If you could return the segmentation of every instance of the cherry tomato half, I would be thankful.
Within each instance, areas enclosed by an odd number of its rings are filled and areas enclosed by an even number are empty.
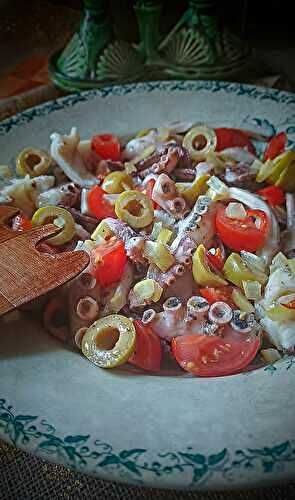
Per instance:
[[[206,256],[209,262],[214,268],[218,270],[222,270],[224,265],[225,259],[225,252],[224,248],[219,247],[217,246],[218,247],[213,247],[206,251]]]
[[[290,302],[282,305],[288,308],[289,309],[295,309],[295,300],[293,300]]]
[[[32,227],[33,227],[30,219],[24,215],[20,215],[20,214],[14,217],[12,224],[12,229],[16,231],[26,231],[32,229]]]
[[[145,193],[147,196],[151,201],[154,209],[155,209],[159,208],[158,204],[154,201],[153,202],[152,195],[153,189],[156,181],[154,180],[156,179],[151,179],[147,182],[146,186]]]
[[[281,132],[270,139],[264,153],[264,161],[268,160],[269,159],[273,159],[280,154],[284,152],[288,140],[285,132]]]
[[[121,147],[118,139],[115,135],[108,133],[104,133],[106,134],[101,134],[93,136],[91,140],[91,147],[102,159],[115,161],[119,161],[121,157]]]
[[[222,286],[218,288],[210,287],[200,288],[199,292],[209,303],[210,304],[221,301],[226,303],[232,307],[236,307],[232,299],[232,295],[233,287],[229,286]]]
[[[250,364],[255,357],[260,347],[260,341],[259,337],[242,334],[233,335],[229,334],[222,338],[218,336],[197,335],[181,336],[177,337],[172,340],[172,350],[175,357],[180,366],[187,371],[195,375],[202,377],[212,377],[229,375],[237,373],[241,371]]]
[[[264,188],[257,191],[256,193],[266,200],[269,205],[274,206],[283,204],[285,201],[285,195],[284,191],[280,188],[276,186],[268,186]]]
[[[161,343],[159,338],[149,325],[144,325],[140,320],[136,320],[133,322],[136,330],[136,345],[134,353],[129,360],[130,363],[148,371],[156,372],[160,370],[162,353]]]
[[[124,244],[121,240],[117,240],[112,238],[106,242],[99,245],[93,250],[91,254],[92,268],[91,272],[96,278],[98,282],[101,286],[106,286],[119,281],[122,276],[127,261],[127,257]]]
[[[238,129],[232,128],[216,128],[215,131],[217,138],[217,142],[216,151],[221,151],[228,148],[237,147],[242,147],[242,148],[246,147],[248,151],[254,154],[256,153],[254,146],[249,138],[246,133]]]
[[[87,200],[88,202],[88,206],[90,213],[99,219],[103,219],[108,217],[117,218],[113,207],[110,202],[103,198],[105,194],[106,194],[100,186],[96,185],[89,191]]]
[[[247,210],[247,217],[244,219],[234,219],[226,216],[225,211],[225,207],[220,207],[217,209],[216,220],[216,227],[217,233],[223,243],[231,249],[238,251],[245,250],[251,252],[255,252],[264,245],[268,230],[269,222],[266,213],[260,210]],[[260,220],[260,225],[258,228],[255,222],[255,218]]]

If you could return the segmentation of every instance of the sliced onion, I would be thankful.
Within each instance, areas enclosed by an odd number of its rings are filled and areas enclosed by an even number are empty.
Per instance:
[[[289,229],[293,228],[294,230],[295,220],[295,195],[291,193],[286,193],[286,201],[287,221],[287,228]]]
[[[217,177],[216,176],[212,176],[208,179],[207,184],[212,191],[216,194],[219,200],[227,199],[229,191],[228,190],[228,186]],[[216,197],[213,198],[216,199]]]
[[[266,269],[265,261],[260,257],[253,253],[242,250],[240,253],[242,259],[249,269],[254,272],[259,271],[257,272],[265,273]]]
[[[220,157],[226,159],[231,159],[239,163],[241,162],[249,165],[253,164],[256,159],[257,159],[255,155],[254,155],[245,148],[239,147],[231,147],[233,148],[228,148],[223,150],[220,153]]]
[[[293,294],[284,295],[280,297],[279,298],[277,301],[279,304],[288,304],[293,301],[295,300],[295,293],[291,293]]]
[[[246,218],[247,217],[247,213],[244,207],[241,203],[234,202],[230,202],[232,203],[229,203],[225,210],[225,215],[230,218],[234,219],[238,219],[242,220]]]
[[[253,171],[254,171],[258,173],[263,164],[263,162],[258,159],[255,159],[253,163],[252,163],[250,167],[252,172]]]
[[[281,270],[288,269],[288,260],[286,256],[281,252],[280,252],[276,254],[272,260],[270,267],[270,272],[271,274],[278,269],[283,269]]]
[[[89,190],[85,188],[82,188],[81,193],[81,199],[80,210],[82,214],[87,215],[89,214],[88,201],[88,194]]]
[[[186,132],[193,127],[193,122],[183,121],[176,120],[165,125],[163,126],[166,128],[172,133],[175,134],[181,134]]]

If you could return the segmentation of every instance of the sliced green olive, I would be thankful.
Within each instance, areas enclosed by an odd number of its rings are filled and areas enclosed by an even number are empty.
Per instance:
[[[214,130],[204,125],[200,125],[193,128],[187,132],[183,140],[183,145],[188,151],[190,155],[193,160],[201,160],[206,159],[207,154],[211,151],[215,151],[217,143],[217,138]]]
[[[0,178],[11,178],[13,175],[11,170],[9,166],[5,165],[0,165]]]
[[[20,152],[16,160],[16,170],[19,175],[24,176],[28,174],[32,177],[34,177],[46,174],[51,164],[51,157],[44,151],[38,149],[32,148],[26,148]]]
[[[61,228],[61,231],[56,235],[48,239],[49,243],[56,246],[66,243],[72,239],[76,233],[75,222],[72,216],[68,211],[61,207],[55,206],[47,206],[38,209],[34,214],[32,218],[32,222],[33,226],[41,226],[51,222]]]
[[[87,330],[82,340],[82,353],[93,363],[102,368],[113,368],[121,365],[128,361],[135,349],[136,336],[136,332],[132,321],[124,316],[114,314],[100,319],[94,322]]]
[[[152,204],[149,198],[144,194],[138,191],[134,190],[130,190],[124,192],[120,194],[116,201],[115,206],[115,211],[118,218],[129,224],[131,227],[136,229],[145,227],[149,225],[153,221],[154,215]]]
[[[125,172],[121,171],[122,172],[116,171],[117,172],[112,172],[106,176],[104,180],[102,185],[102,189],[106,192],[110,194],[119,194],[124,191],[129,190],[133,188],[133,184],[132,177]]]

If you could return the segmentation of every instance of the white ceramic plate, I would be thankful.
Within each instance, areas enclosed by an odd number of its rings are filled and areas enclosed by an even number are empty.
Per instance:
[[[208,379],[138,375],[122,371],[100,370],[79,354],[66,349],[62,344],[47,335],[39,325],[28,319],[7,323],[1,319],[0,327],[0,438],[42,457],[106,479],[160,487],[195,488],[227,488],[259,485],[295,478],[295,359],[289,358],[273,366],[234,376]],[[114,87],[70,96],[36,107],[0,124],[0,143],[1,163],[11,162],[20,149],[27,146],[47,147],[51,131],[67,132],[72,125],[77,125],[82,137],[87,138],[95,132],[111,131],[122,134],[180,119],[204,122],[212,126],[241,126],[269,134],[285,129],[291,140],[295,139],[295,95],[238,84],[217,82],[159,82]]]

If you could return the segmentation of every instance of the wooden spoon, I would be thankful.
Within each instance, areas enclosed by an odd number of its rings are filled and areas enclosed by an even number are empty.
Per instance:
[[[8,219],[17,212],[12,207],[0,207],[0,316],[15,308],[32,300],[65,283],[76,276],[89,265],[89,256],[82,251],[65,252],[53,255],[39,252],[35,247],[38,242],[59,232],[60,228],[52,224],[22,232],[13,231],[3,225],[1,221]],[[10,209],[4,213],[6,208]]]

